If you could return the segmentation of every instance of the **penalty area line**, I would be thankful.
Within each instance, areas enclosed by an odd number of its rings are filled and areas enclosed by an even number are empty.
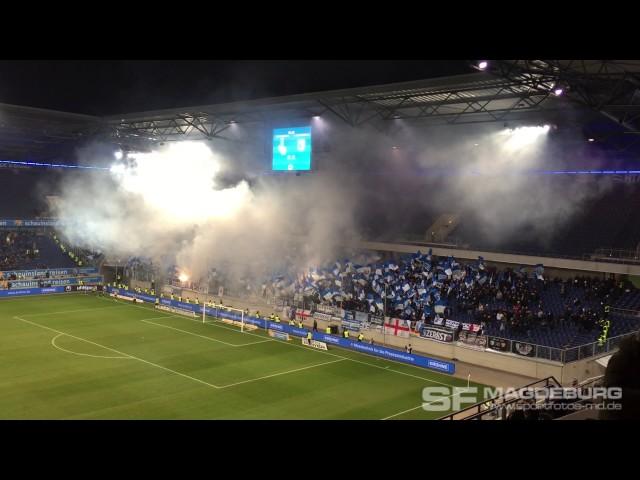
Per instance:
[[[169,368],[132,355],[98,343],[93,341],[64,332],[16,316],[13,317],[13,318],[40,328],[48,330],[60,334],[101,347],[116,353],[139,361],[146,364],[169,372],[183,377],[218,390],[220,387],[189,375],[176,371]]]

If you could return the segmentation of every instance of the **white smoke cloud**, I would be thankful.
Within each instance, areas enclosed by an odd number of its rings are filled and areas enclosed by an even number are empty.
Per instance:
[[[110,172],[84,172],[63,182],[58,217],[67,224],[63,232],[75,243],[100,249],[117,256],[136,255],[172,259],[194,280],[212,267],[227,266],[236,277],[269,275],[295,265],[298,270],[334,260],[348,240],[358,238],[361,226],[397,238],[410,229],[425,232],[433,219],[426,212],[460,212],[474,225],[475,233],[500,245],[528,228],[531,238],[548,241],[582,211],[587,201],[604,193],[608,184],[586,185],[580,178],[531,175],[525,172],[563,167],[557,161],[549,130],[539,126],[507,133],[492,126],[420,129],[399,123],[399,128],[387,133],[370,127],[353,128],[323,120],[323,129],[315,144],[329,147],[314,156],[318,171],[310,175],[273,177],[258,174],[265,169],[263,148],[244,144],[187,142],[173,143],[150,152],[132,154],[118,163],[109,148],[94,145],[78,154],[81,164],[111,163]]]
[[[216,152],[203,142],[179,142],[149,152],[128,154],[121,162],[114,159],[108,172],[95,172],[66,179],[56,214],[64,225],[63,232],[73,243],[102,250],[114,256],[125,257],[131,255],[173,259],[191,278],[196,279],[213,267],[223,264],[230,265],[236,277],[248,275],[268,275],[293,263],[300,265],[332,260],[341,238],[354,235],[351,204],[345,189],[336,185],[330,177],[259,178],[251,188],[246,180],[238,180],[234,185],[223,179],[234,159]],[[96,148],[88,150],[95,155]]]

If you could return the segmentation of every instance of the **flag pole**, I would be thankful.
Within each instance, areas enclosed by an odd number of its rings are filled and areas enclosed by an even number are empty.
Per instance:
[[[385,280],[385,297],[384,301],[383,322],[383,345],[387,346],[386,345],[386,328],[385,323],[386,319],[387,301],[387,284]]]

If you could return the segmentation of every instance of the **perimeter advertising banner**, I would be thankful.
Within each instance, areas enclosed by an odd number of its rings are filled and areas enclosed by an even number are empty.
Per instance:
[[[367,344],[342,338],[334,335],[312,332],[312,339],[330,345],[334,345],[387,359],[409,364],[449,374],[455,373],[455,363],[434,359],[416,354],[411,354],[380,346]],[[269,329],[305,338],[310,331],[250,316],[244,316],[244,323],[255,325],[263,329]],[[201,314],[203,305],[188,304],[168,299],[160,299],[161,304],[194,311]],[[237,320],[241,320],[241,315],[237,313],[209,307],[205,307],[205,311],[208,315]],[[137,296],[137,294],[126,291],[120,291],[121,295]],[[108,286],[109,293],[116,290]]]
[[[83,267],[81,268],[69,268],[47,269],[20,270],[2,271],[0,273],[0,278],[7,278],[13,275],[20,279],[28,279],[40,277],[46,278],[47,274],[51,277],[73,276],[80,275],[94,275],[98,273],[97,267]]]
[[[56,279],[52,278],[39,280],[13,280],[9,281],[12,289],[21,288],[44,287],[54,286],[77,285],[81,280],[83,283],[90,284],[103,283],[103,276],[97,276],[95,277],[65,278],[60,278]]]

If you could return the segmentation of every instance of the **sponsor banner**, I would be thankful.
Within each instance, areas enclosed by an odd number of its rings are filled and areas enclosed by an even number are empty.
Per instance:
[[[53,227],[57,226],[61,224],[58,219],[0,219],[0,227]]]
[[[451,374],[455,373],[455,363],[433,359],[421,355],[404,353],[394,349],[364,343],[350,340],[327,334],[313,333],[313,339],[328,344],[333,344],[345,348],[376,356],[441,372]],[[161,304],[180,307],[197,312],[202,312],[202,306],[192,305],[166,299],[161,299]],[[236,320],[240,319],[240,314],[233,312],[228,312],[221,309],[215,309],[207,306],[204,311],[213,316],[216,311],[219,317],[224,315]],[[306,336],[308,331],[304,329],[297,328],[282,324],[279,324],[281,331],[298,336]],[[251,324],[264,329],[268,325],[265,320],[249,316],[244,317],[245,324]],[[109,286],[108,291],[115,290]]]
[[[445,343],[449,343],[453,342],[454,338],[454,332],[448,329],[439,327],[429,326],[423,326],[420,332],[421,337],[440,342]]]
[[[15,280],[9,281],[11,285],[11,288],[25,288],[38,287],[42,285],[51,286],[76,285],[81,281],[84,283],[94,284],[95,283],[103,283],[103,276],[97,276],[95,277],[65,278],[51,278],[39,280],[21,280],[23,281]]]
[[[288,333],[284,333],[279,331],[275,331],[269,328],[268,332],[269,336],[282,340],[288,341],[290,340],[289,335]]]
[[[410,338],[410,321],[401,319],[393,318],[385,319],[384,330],[385,335],[392,335],[406,338]]]
[[[91,286],[85,285],[69,285],[65,287],[65,292],[75,292],[77,291],[82,292],[103,291],[103,286],[101,285],[95,285]]]
[[[30,279],[40,277],[46,278],[48,272],[49,277],[57,277],[68,276],[98,274],[97,268],[93,267],[84,267],[82,268],[71,268],[49,269],[18,270],[4,271],[0,272],[0,278],[5,277],[9,277],[13,275],[20,279]]]
[[[23,289],[9,290],[0,290],[0,297],[24,296],[33,295],[39,295],[57,293],[65,293],[65,288],[61,286],[56,287],[38,288]]]
[[[297,327],[293,327],[291,326],[287,329],[289,330],[289,334],[294,335],[300,337],[306,337],[306,336],[308,332],[306,329],[302,329]]]
[[[349,340],[326,334],[321,334],[315,333],[313,338],[328,344],[333,344],[341,347],[351,349],[363,353],[383,358],[413,365],[434,370],[445,373],[451,374],[455,373],[455,363],[438,360],[416,354],[411,354],[385,347]]]
[[[521,342],[517,342],[513,341],[512,344],[512,352],[524,356],[532,357],[535,356],[535,345],[530,344]]]
[[[444,318],[440,317],[435,317],[433,320],[433,324],[441,326],[444,324]]]
[[[327,345],[326,343],[314,340],[309,341],[305,336],[301,339],[303,345],[318,349],[327,351],[328,349]]]
[[[487,346],[491,349],[499,351],[506,352],[510,351],[511,346],[511,342],[509,340],[498,338],[493,337],[489,337]]]

